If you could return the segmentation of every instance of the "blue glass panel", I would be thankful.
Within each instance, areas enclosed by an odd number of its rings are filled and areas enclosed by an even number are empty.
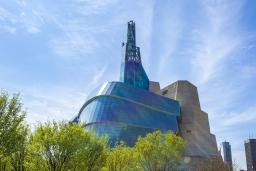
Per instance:
[[[87,99],[88,102],[91,98],[97,96],[100,92],[100,95],[106,95],[117,96],[131,100],[133,100],[139,103],[141,103],[157,109],[160,110],[174,114],[178,114],[179,116],[180,110],[178,101],[167,98],[163,96],[157,95],[151,92],[140,89],[137,89],[126,85],[120,82],[107,82],[108,86],[105,85],[105,83],[100,87],[96,88],[95,92],[94,90],[95,95],[91,94]],[[107,91],[107,94],[105,94],[101,91],[103,87],[108,87],[108,89],[112,89],[111,91]]]
[[[102,123],[92,124],[87,126],[86,129],[91,130],[92,130],[98,134],[96,135],[103,136],[107,135],[109,138],[109,143],[112,147],[113,146],[119,141],[123,141],[129,146],[133,146],[135,143],[138,137],[142,137],[146,136],[147,133],[150,133],[156,130],[156,129],[147,128],[143,128],[129,125],[121,123],[122,124],[113,122],[110,123],[106,122],[107,123]]]
[[[124,140],[128,144],[132,145],[139,135],[143,135],[154,130],[160,130],[164,131],[171,130],[175,133],[179,131],[177,118],[180,114],[179,103],[175,100],[170,99],[141,89],[137,89],[120,82],[108,82],[99,87],[94,91],[95,95],[91,95],[80,111],[78,117],[81,121],[86,123],[86,128],[94,130],[99,135],[107,134],[111,137],[111,143],[114,143],[118,140]]]

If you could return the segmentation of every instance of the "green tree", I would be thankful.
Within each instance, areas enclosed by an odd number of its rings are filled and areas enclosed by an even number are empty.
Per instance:
[[[18,171],[22,171],[26,170],[25,165],[25,158],[27,154],[28,145],[29,141],[30,132],[28,127],[27,125],[23,125],[22,127],[21,125],[18,135],[19,133],[18,138],[16,141],[16,142],[15,146],[11,147],[15,150],[11,155],[10,158],[10,162],[12,169],[13,170]]]
[[[138,154],[135,149],[134,147],[128,147],[122,142],[116,146],[109,151],[106,162],[106,167],[102,170],[111,171],[119,171],[144,170],[139,166],[138,161]]]
[[[15,94],[10,98],[7,92],[1,92],[0,95],[0,170],[25,170],[24,165],[24,159],[26,152],[27,143],[28,137],[28,127],[25,123],[24,119],[25,119],[26,112],[22,110],[22,104],[20,101],[19,95]]]
[[[47,170],[51,171],[72,170],[98,170],[102,167],[105,162],[107,149],[105,139],[99,138],[95,135],[90,132],[85,131],[81,125],[65,123],[64,122],[60,123],[53,122],[53,123],[40,124],[36,129],[34,134],[31,138],[29,149],[29,153],[27,157],[27,165],[30,170]]]
[[[151,133],[147,134],[147,136],[143,138],[139,138],[135,146],[135,148],[139,155],[139,162],[142,168],[147,171],[173,171],[178,170],[178,168],[182,159],[183,153],[184,153],[185,145],[184,140],[180,137],[170,132],[166,133],[163,133],[159,131],[158,131]]]

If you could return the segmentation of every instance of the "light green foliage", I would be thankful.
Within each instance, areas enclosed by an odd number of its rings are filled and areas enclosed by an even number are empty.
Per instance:
[[[138,154],[135,149],[135,148],[130,147],[126,147],[122,141],[120,144],[119,144],[114,148],[113,148],[109,151],[106,163],[106,167],[102,170],[111,171],[121,171],[142,170],[138,163]]]
[[[161,131],[157,131],[147,135],[147,136],[143,138],[139,138],[135,146],[136,147],[128,147],[121,143],[114,148],[112,148],[108,154],[106,163],[106,167],[102,170],[111,171],[169,171],[173,171],[178,170],[179,165],[181,161],[185,146],[184,140],[178,136],[170,132],[166,133],[162,133]]]
[[[50,122],[38,125],[32,135],[24,121],[26,113],[22,109],[22,105],[20,102],[19,95],[15,95],[11,97],[6,93],[0,93],[0,171],[8,170],[23,171],[27,170],[32,171],[94,171],[102,170],[107,171],[173,171],[178,169],[184,150],[185,143],[181,138],[170,132],[164,133],[157,131],[139,139],[134,147],[127,147],[122,142],[113,148],[108,148],[106,138],[100,138],[91,132],[85,131],[83,126],[78,124],[73,124],[62,122]]]
[[[24,158],[26,154],[26,148],[28,141],[28,129],[27,125],[25,125],[24,121],[26,112],[22,111],[22,105],[19,98],[18,94],[13,95],[13,97],[9,97],[8,93],[2,92],[0,94],[0,170],[24,170]]]
[[[178,170],[179,165],[184,151],[185,145],[183,139],[176,135],[171,133],[171,132],[164,134],[159,131],[156,131],[156,132],[148,134],[145,138],[139,138],[135,146],[137,153],[138,151],[139,157],[139,162],[144,169],[144,170],[151,171],[173,171]]]
[[[15,149],[15,152],[12,153],[10,158],[11,160],[11,165],[13,169],[14,170],[21,171],[26,170],[25,167],[25,158],[27,154],[27,148],[28,146],[30,133],[29,132],[28,126],[24,125],[20,127],[19,134],[19,139],[18,139],[14,142],[16,143],[13,149]]]
[[[60,123],[53,122],[39,125],[31,139],[29,147],[29,154],[27,157],[27,167],[31,170],[47,170],[51,171],[72,170],[99,170],[105,162],[106,154],[107,149],[105,144],[106,144],[104,139],[97,138],[94,134],[85,131],[81,126],[76,124]]]

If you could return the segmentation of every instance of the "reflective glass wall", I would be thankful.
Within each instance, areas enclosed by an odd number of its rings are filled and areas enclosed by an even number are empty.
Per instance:
[[[80,111],[77,120],[85,124],[86,129],[91,129],[99,135],[107,134],[109,137],[111,145],[120,140],[125,141],[128,145],[133,146],[138,136],[143,136],[150,132],[157,130],[179,132],[177,118],[180,114],[179,102],[153,93],[142,89],[130,87],[130,86],[120,82],[107,82],[93,91]]]

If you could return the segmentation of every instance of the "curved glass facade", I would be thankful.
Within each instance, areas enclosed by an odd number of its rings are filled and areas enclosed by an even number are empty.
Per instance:
[[[120,140],[125,141],[128,145],[133,146],[138,136],[143,136],[146,134],[155,130],[160,130],[164,131],[171,130],[174,132],[178,132],[178,127],[177,118],[180,114],[180,110],[179,103],[175,100],[170,99],[139,88],[135,88],[120,82],[107,82],[95,89],[89,97],[81,109],[78,116],[77,121],[85,124],[86,129],[91,129],[99,135],[103,135],[105,134],[109,135],[110,142],[114,143]]]

